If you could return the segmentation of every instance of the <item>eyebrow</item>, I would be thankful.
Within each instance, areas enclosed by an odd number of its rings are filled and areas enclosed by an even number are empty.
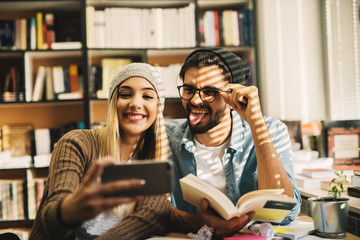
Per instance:
[[[207,88],[216,90],[220,90],[221,89],[214,87],[210,86],[206,86],[202,88],[199,88],[200,89],[204,89]],[[191,88],[198,89],[198,88],[197,88],[191,85],[187,84],[183,84],[183,86],[190,87]]]
[[[120,85],[119,90],[122,88],[129,89],[134,89],[132,87],[128,86],[121,86]],[[155,92],[156,92],[154,88],[149,87],[147,88],[143,88],[140,90],[151,90]]]

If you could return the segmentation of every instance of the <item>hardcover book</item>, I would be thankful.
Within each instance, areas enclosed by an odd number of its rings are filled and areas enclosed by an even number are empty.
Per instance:
[[[349,187],[348,190],[348,195],[351,196],[355,197],[360,198],[360,187]]]
[[[128,58],[104,58],[101,60],[102,72],[102,91],[105,91],[106,95],[107,97],[110,85],[111,80],[122,67],[132,62],[132,60]]]
[[[352,176],[351,177],[351,184],[356,187],[359,187],[360,189],[360,176],[354,175]]]
[[[0,20],[0,48],[2,48],[11,49],[15,44],[15,20]]]
[[[217,212],[226,220],[243,215],[251,211],[255,211],[255,214],[252,220],[259,221],[279,223],[286,217],[297,203],[295,199],[289,197],[283,194],[284,189],[270,189],[253,191],[245,194],[240,198],[235,206],[232,202],[226,195],[216,188],[192,174],[189,174],[180,180],[180,183],[184,200],[196,206],[200,206],[201,199],[206,198],[209,202],[211,207]]]
[[[308,176],[305,176],[301,174],[298,174],[297,176],[296,174],[294,178],[298,186],[298,187],[309,188],[318,188],[321,186],[321,182],[326,181],[331,181],[331,178],[327,177],[328,178],[312,178]]]
[[[308,168],[310,169],[302,169],[302,170],[301,174],[313,178],[329,178],[331,181],[331,179],[336,177],[335,172],[336,171],[340,172],[342,170],[340,169],[336,169],[328,168],[330,169],[324,168],[312,168],[314,169]],[[343,174],[349,177],[352,175],[353,175],[353,170],[347,169],[343,169]]]

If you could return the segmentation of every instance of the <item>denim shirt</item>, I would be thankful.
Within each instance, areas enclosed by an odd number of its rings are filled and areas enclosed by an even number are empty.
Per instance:
[[[250,128],[246,121],[241,118],[236,111],[232,111],[232,130],[230,142],[222,158],[226,179],[226,191],[228,196],[235,205],[239,198],[246,193],[258,189],[257,161],[254,144]],[[169,140],[169,144],[172,152],[171,158],[174,168],[174,189],[171,195],[172,205],[181,210],[189,212],[196,213],[197,208],[183,200],[180,184],[178,180],[190,173],[197,175],[196,170],[196,162],[194,154],[196,150],[193,136],[189,128],[187,119],[168,120],[165,124]],[[264,117],[270,133],[274,145],[282,163],[293,185],[294,191],[294,197],[298,203],[284,220],[280,224],[287,224],[294,220],[300,211],[301,197],[293,176],[292,155],[291,142],[286,125],[280,121],[269,117]]]

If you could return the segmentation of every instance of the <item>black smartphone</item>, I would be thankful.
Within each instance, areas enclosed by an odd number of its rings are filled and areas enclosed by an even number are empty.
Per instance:
[[[167,161],[139,160],[133,160],[129,163],[123,164],[112,165],[105,167],[101,177],[102,182],[104,183],[112,181],[128,179],[144,179],[146,182],[144,187],[120,191],[110,196],[125,196],[148,195],[154,195],[159,194],[170,193],[173,187],[172,172],[172,168],[171,164]]]

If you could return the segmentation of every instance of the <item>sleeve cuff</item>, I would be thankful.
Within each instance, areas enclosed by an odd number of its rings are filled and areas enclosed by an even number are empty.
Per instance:
[[[79,227],[82,224],[66,224],[62,221],[61,214],[61,209],[60,207],[63,200],[63,199],[58,200],[60,201],[54,201],[48,204],[48,205],[45,210],[44,208],[44,213],[42,217],[43,224],[48,231],[49,234],[55,236],[58,238],[61,236],[67,236],[72,233],[73,233],[75,229]]]

